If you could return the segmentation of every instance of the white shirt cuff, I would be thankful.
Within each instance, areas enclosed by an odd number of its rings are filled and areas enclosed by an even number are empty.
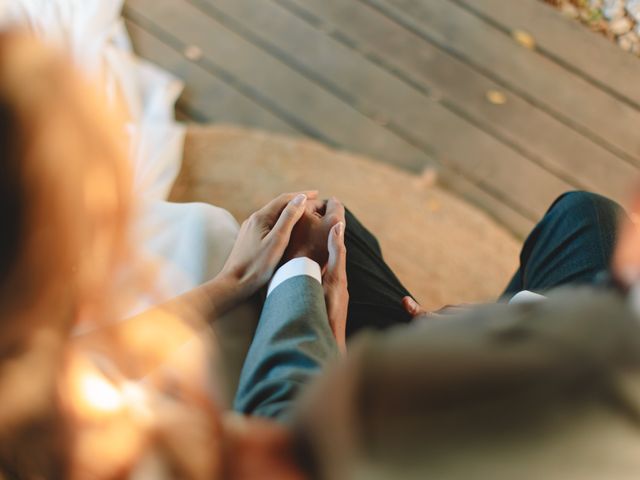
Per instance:
[[[306,257],[301,257],[290,260],[279,268],[271,279],[268,289],[267,296],[281,284],[289,279],[297,276],[306,275],[313,278],[322,284],[321,270],[318,263]]]
[[[546,297],[542,295],[526,290],[524,290],[519,292],[512,297],[508,303],[510,304],[531,303],[543,300],[546,300]]]

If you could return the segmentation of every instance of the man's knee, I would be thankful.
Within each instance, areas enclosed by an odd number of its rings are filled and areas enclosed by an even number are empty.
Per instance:
[[[358,237],[367,243],[372,248],[380,253],[381,253],[381,249],[377,239],[358,219],[349,209],[345,207],[346,233],[345,241],[350,244],[351,237],[354,236]]]
[[[618,203],[606,197],[591,192],[583,191],[571,191],[560,196],[554,203],[550,209],[549,213],[563,217],[569,220],[592,221],[599,224],[604,224],[613,226],[617,224],[618,219],[624,210]]]

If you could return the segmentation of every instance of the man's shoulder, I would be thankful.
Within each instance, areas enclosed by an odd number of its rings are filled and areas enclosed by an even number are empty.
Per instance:
[[[360,340],[362,350],[375,352],[368,355],[374,358],[409,358],[418,354],[424,360],[429,357],[438,358],[443,355],[482,360],[498,360],[507,353],[512,358],[544,358],[548,361],[572,363],[585,356],[602,359],[619,359],[622,354],[631,360],[640,362],[640,322],[625,297],[614,291],[584,287],[566,287],[547,292],[547,300],[512,305],[506,304],[491,304],[479,306],[459,315],[422,320],[419,324],[398,327],[387,333],[371,334]]]

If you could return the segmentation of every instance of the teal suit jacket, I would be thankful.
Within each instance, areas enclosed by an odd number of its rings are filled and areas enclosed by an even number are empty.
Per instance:
[[[278,286],[266,299],[255,334],[244,364],[233,408],[240,412],[287,421],[292,411],[291,404],[301,391],[320,371],[326,363],[338,356],[338,349],[329,325],[322,286],[313,278],[303,275],[290,278]]]

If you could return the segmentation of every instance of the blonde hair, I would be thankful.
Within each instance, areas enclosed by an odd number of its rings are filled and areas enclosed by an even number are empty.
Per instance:
[[[130,199],[129,173],[127,169],[125,137],[112,112],[107,112],[102,98],[75,72],[69,60],[24,33],[12,32],[0,34],[0,136],[5,168],[11,175],[3,180],[14,196],[15,212],[10,212],[17,231],[9,233],[15,238],[5,243],[14,252],[0,252],[3,257],[11,256],[0,273],[0,304],[4,312],[25,308],[64,294],[74,300],[77,315],[103,315],[111,299],[110,293],[114,270],[127,254],[126,227],[129,215]]]
[[[129,257],[127,230],[131,205],[126,136],[116,111],[107,111],[106,103],[74,69],[69,59],[23,32],[0,32],[0,225],[0,359],[2,370],[0,383],[0,471],[14,478],[33,478],[39,474],[47,478],[60,478],[64,475],[59,467],[64,455],[58,451],[64,443],[55,439],[65,430],[55,411],[55,380],[67,335],[75,322],[87,318],[95,323],[106,322],[116,315],[115,281],[119,268]]]

